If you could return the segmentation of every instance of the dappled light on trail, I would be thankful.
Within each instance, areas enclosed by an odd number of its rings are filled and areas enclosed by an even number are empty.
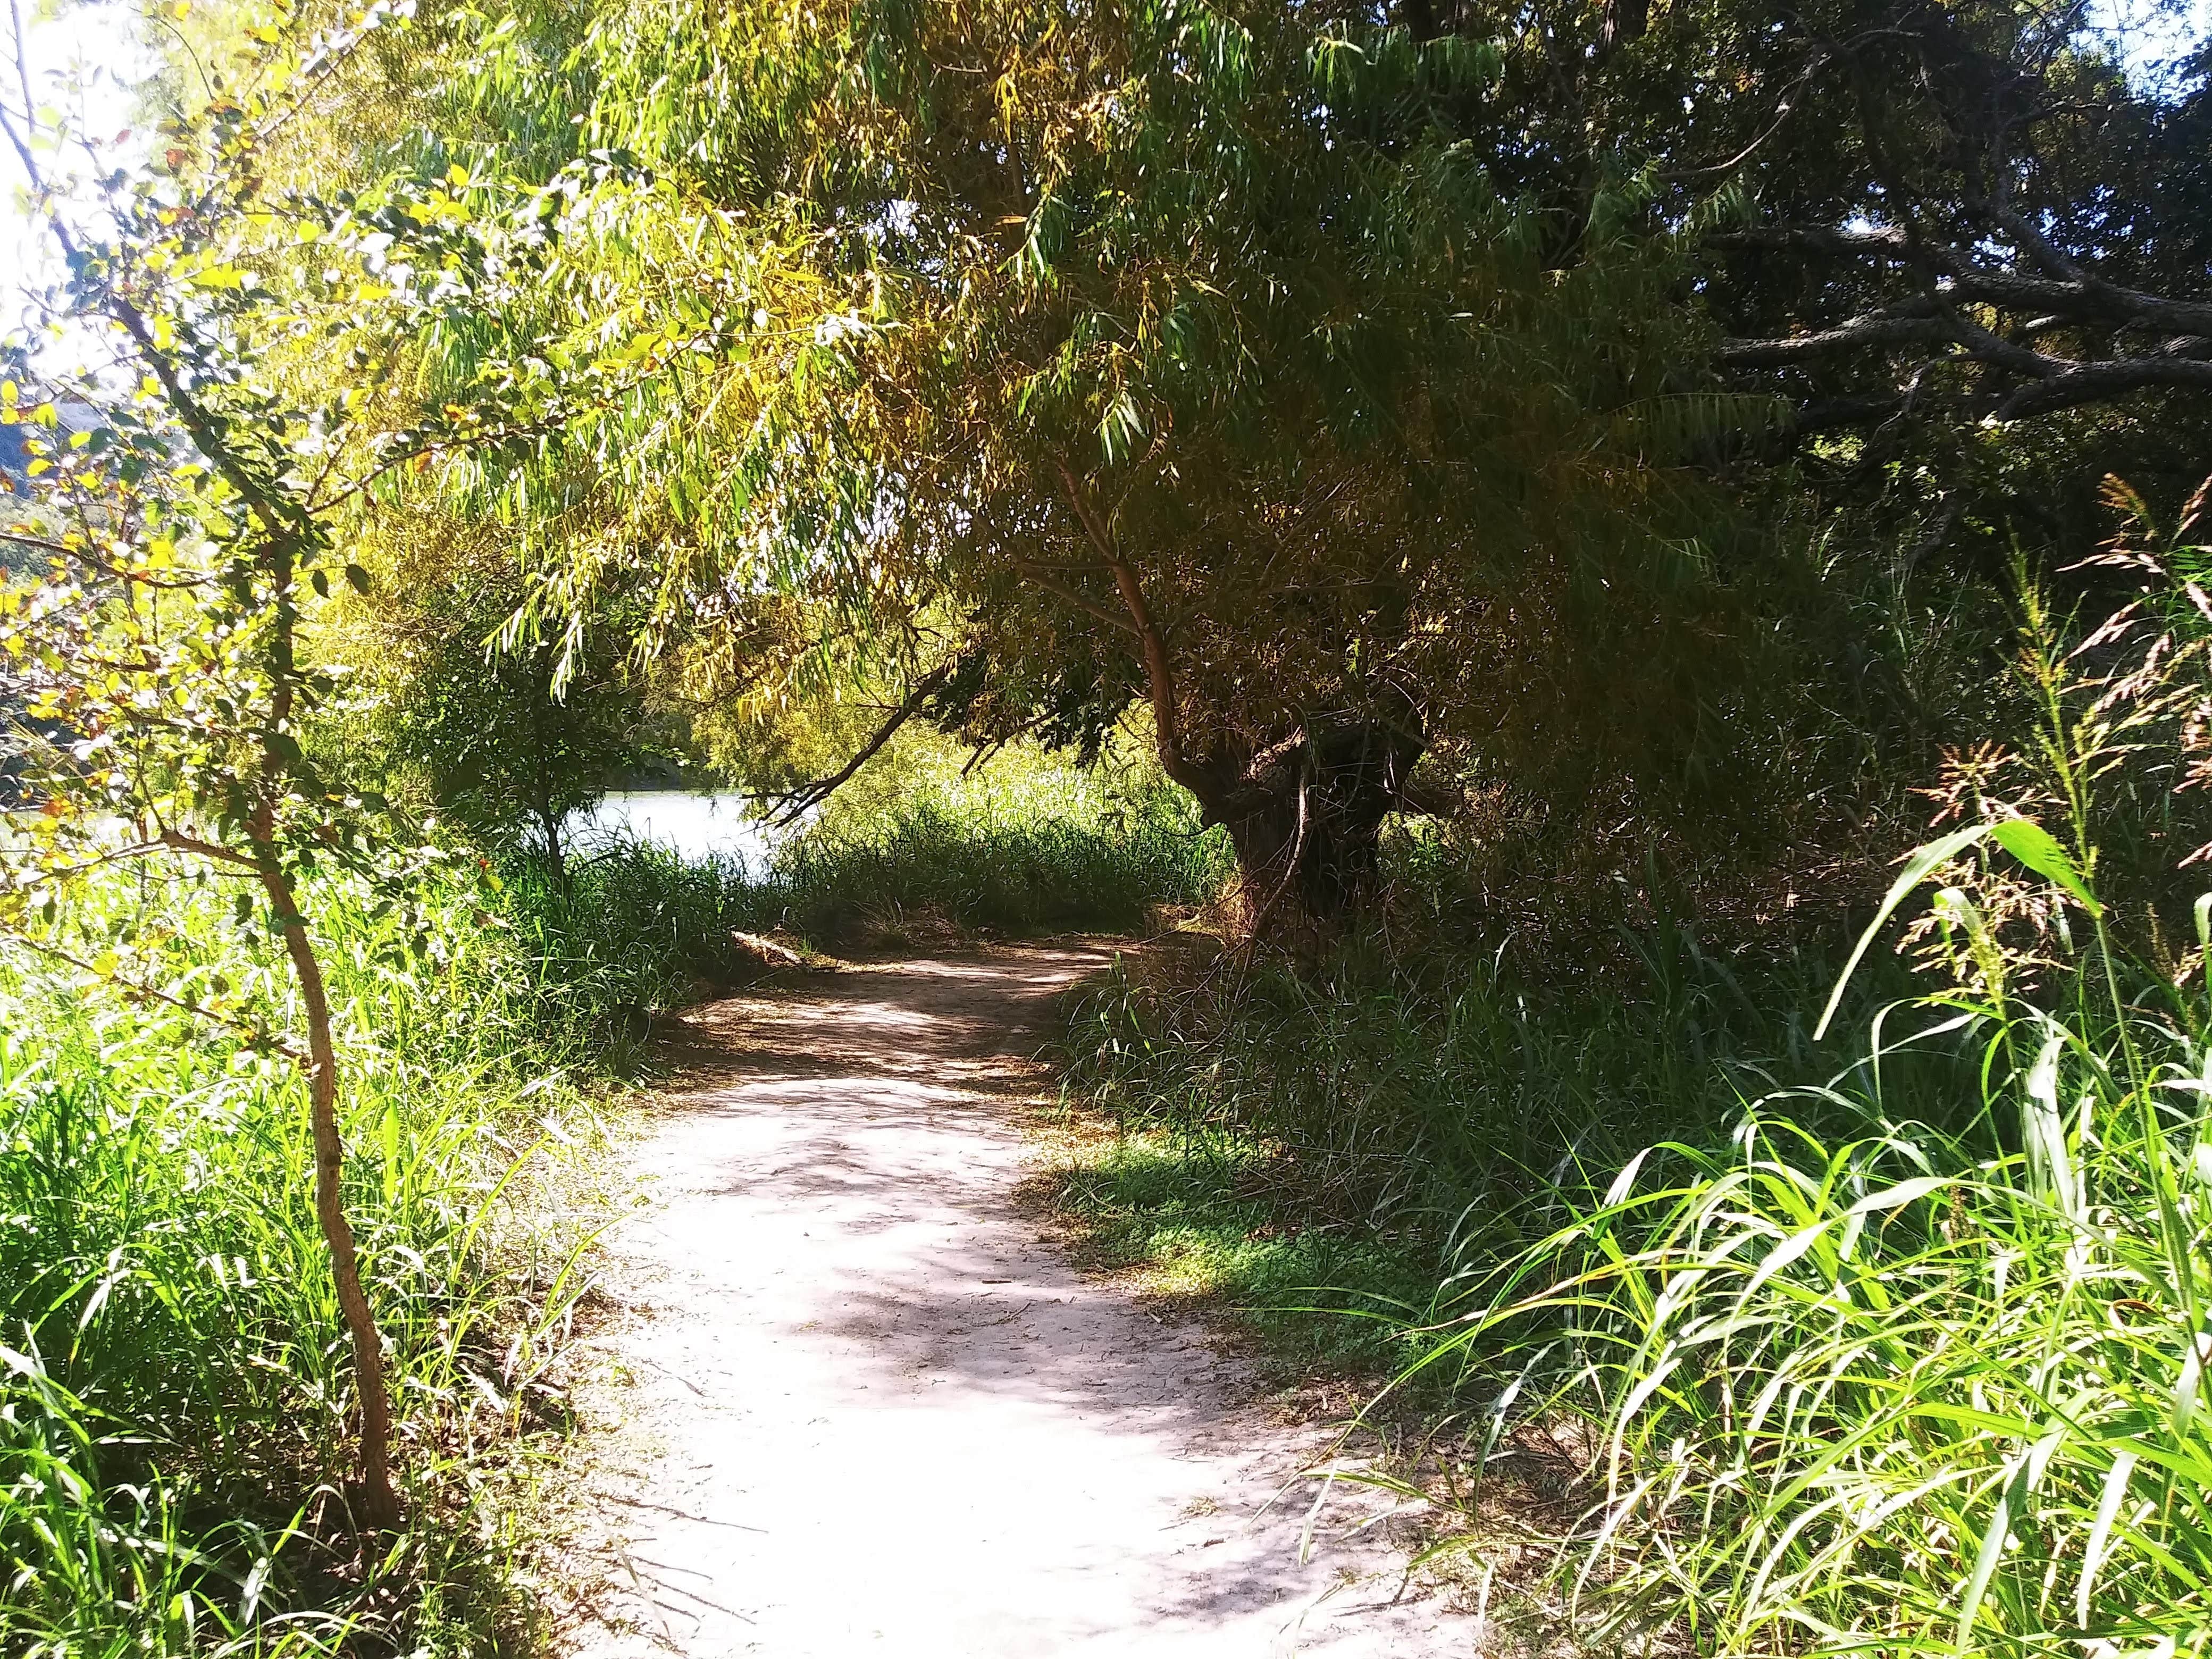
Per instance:
[[[1036,1046],[1054,994],[1109,960],[1103,950],[1040,947],[873,967],[713,1005],[685,1020],[678,1054],[685,1068],[638,1157],[653,1204],[613,1249],[606,1276],[624,1312],[599,1339],[629,1376],[587,1415],[627,1425],[586,1439],[582,1464],[597,1495],[599,1588],[577,1611],[573,1648],[584,1654],[1030,1656],[1060,1654],[1414,1656],[1464,1650],[1472,1632],[1403,1579],[1404,1516],[1350,1534],[1389,1509],[1376,1495],[1335,1486],[1318,1514],[1309,1560],[1299,1548],[1315,1488],[1296,1477],[1329,1448],[1322,1433],[1269,1419],[1243,1368],[1189,1322],[1160,1317],[1115,1285],[1080,1277],[1013,1197],[1029,1162],[1018,1118],[1042,1073],[1019,1056]]]

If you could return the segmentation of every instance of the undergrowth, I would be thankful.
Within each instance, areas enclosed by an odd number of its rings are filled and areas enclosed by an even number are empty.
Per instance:
[[[1190,813],[1171,797],[1158,794],[1110,812],[1066,813],[1044,803],[1027,811],[975,813],[929,799],[901,805],[873,822],[831,823],[781,848],[752,897],[754,916],[823,944],[863,938],[896,945],[938,927],[981,934],[1017,935],[1060,930],[1123,930],[1141,927],[1153,906],[1200,906],[1219,891],[1228,871],[1228,857],[1218,836],[1200,834]]]
[[[1164,790],[1107,792],[1057,768],[1048,775],[1067,787],[1048,790],[1018,770],[1012,787],[999,777],[953,787],[926,777],[908,793],[841,805],[802,833],[781,841],[757,871],[734,859],[690,860],[655,845],[622,842],[578,860],[566,881],[527,859],[514,869],[540,955],[560,970],[606,986],[616,1001],[648,1010],[671,1007],[707,985],[750,970],[753,959],[728,937],[732,931],[780,934],[817,949],[898,949],[1062,931],[1140,929],[1158,908],[1197,908],[1220,892],[1231,865],[1221,836],[1201,831],[1186,802]]]
[[[1508,1259],[1562,1223],[1569,1200],[1656,1135],[1719,1132],[1768,1076],[1843,1054],[1842,1046],[1814,1043],[1808,1001],[1825,988],[1833,964],[1813,955],[1741,959],[1702,944],[1688,923],[1672,920],[1616,931],[1614,973],[1578,985],[1519,969],[1510,947],[1469,937],[1372,927],[1338,944],[1318,965],[1263,957],[1247,962],[1171,946],[1130,959],[1072,1002],[1064,1042],[1073,1096],[1110,1115],[1121,1133],[1065,1174],[1060,1201],[1083,1222],[1102,1261],[1141,1270],[1157,1287],[1229,1309],[1259,1334],[1275,1374],[1287,1379],[1316,1370],[1384,1377],[1431,1340],[1418,1334],[1439,1280],[1474,1261]],[[1391,878],[1410,886],[1425,850],[1399,848]]]
[[[241,1651],[474,1651],[525,1616],[506,1588],[534,1436],[559,1428],[564,1407],[550,1376],[586,1278],[581,1261],[595,1224],[570,1152],[596,1138],[603,1001],[566,963],[532,950],[489,884],[438,876],[411,915],[333,877],[311,894],[338,1019],[350,1204],[368,1284],[389,1347],[409,1527],[364,1554],[347,1515],[342,1455],[353,1402],[345,1335],[312,1206],[313,1163],[300,1071],[250,1029],[290,1025],[292,985],[279,960],[240,941],[224,891],[116,879],[83,896],[152,952],[179,1002],[220,999],[240,1012],[236,1029],[24,958],[0,969],[0,1651],[43,1656]]]
[[[2135,546],[2124,562],[2147,585],[2140,601],[2081,639],[2026,585],[2018,690],[2033,726],[1952,757],[1936,837],[1911,856],[1850,961],[1782,952],[1719,958],[1674,924],[1623,933],[1630,975],[1577,984],[1513,971],[1510,950],[1403,956],[1343,945],[1318,973],[1166,965],[1126,973],[1077,1010],[1078,1082],[1130,1132],[1066,1186],[1118,1251],[1251,1310],[1281,1352],[1364,1350],[1438,1425],[1427,1459],[1368,1475],[1459,1514],[1454,1551],[1550,1628],[1609,1650],[2156,1658],[2212,1650],[2212,1006],[2204,985],[2212,899],[2173,901],[2199,885],[2212,664],[2212,604],[2189,585],[2212,552]],[[1329,1296],[1283,1289],[1306,1272]]]
[[[2102,847],[2146,842],[2186,852],[2185,820],[2160,782],[2203,778],[2209,629],[2201,593],[2153,594],[2075,645],[2029,588],[2018,670],[2040,717],[2018,751],[1987,745],[1954,759],[1943,804],[1953,825],[1907,859],[1866,941],[1894,914],[1917,917],[1905,937],[1938,988],[1866,1027],[1864,1062],[1833,1080],[1770,1089],[1724,1134],[1664,1142],[1627,1163],[1531,1251],[1503,1267],[1474,1264],[1439,1297],[1434,1358],[1463,1361],[1498,1421],[1533,1413],[1587,1423],[1595,1449],[1579,1518],[1559,1536],[1559,1591],[1601,1633],[1725,1652],[2152,1656],[2212,1647],[2212,1423],[2204,1370],[2212,1349],[2212,1011],[2203,988],[2212,898],[2197,900],[2182,951],[2154,911],[2118,901],[2144,884]],[[1941,1119],[1889,1086],[1894,1060],[1928,1047],[1960,1051],[1976,1063]]]
[[[307,896],[337,1015],[349,1210],[387,1352],[408,1528],[365,1553],[348,1513],[343,1455],[354,1404],[344,1332],[312,1207],[313,1159],[299,1067],[266,1037],[296,1025],[289,974],[234,929],[228,891],[118,878],[85,891],[71,936],[111,934],[143,958],[160,995],[126,1000],[100,975],[27,954],[0,967],[0,1652],[47,1657],[231,1652],[472,1652],[532,1638],[514,1570],[531,1553],[529,1488],[566,1422],[559,1367],[604,1207],[589,1176],[609,1083],[650,1069],[650,1019],[758,969],[732,932],[787,928],[810,941],[878,940],[906,918],[980,933],[1133,925],[1152,905],[1203,901],[1221,854],[1171,806],[1098,803],[1071,818],[1034,799],[968,817],[931,799],[837,819],[786,845],[764,875],[643,845],[617,845],[561,872],[527,855],[449,859],[398,907],[335,875]],[[177,1005],[226,1009],[215,1021]]]

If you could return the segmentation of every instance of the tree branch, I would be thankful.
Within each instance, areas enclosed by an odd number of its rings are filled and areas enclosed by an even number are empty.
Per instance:
[[[790,791],[773,820],[780,827],[788,827],[852,779],[921,708],[930,696],[947,682],[952,672],[950,665],[943,665],[925,675],[863,747],[836,774]]]
[[[1723,341],[1717,353],[1721,362],[1732,368],[1784,367],[1808,358],[1869,345],[1945,341],[1954,337],[1954,330],[1949,319],[1936,314],[1927,302],[1916,301],[1885,312],[1868,313],[1815,333],[1772,339],[1732,338]]]
[[[1083,596],[1078,592],[1043,573],[1044,568],[1029,562],[1017,562],[1016,568],[1036,585],[1049,592],[1097,619],[1135,635],[1139,635],[1137,627],[1126,615],[1119,614]]]
[[[2212,363],[2187,357],[2161,356],[2130,357],[2070,364],[2054,375],[2013,392],[1991,411],[1990,419],[2004,422],[2050,412],[2136,391],[2160,387],[2199,387],[2212,391]]]
[[[1813,400],[1794,410],[1788,430],[1790,436],[1805,436],[1818,433],[1879,424],[1903,412],[1907,404],[1904,393],[1874,393]]]
[[[1100,520],[1075,473],[1064,459],[1055,457],[1054,464],[1071,506],[1085,533],[1115,580],[1133,628],[1141,645],[1155,726],[1156,750],[1170,778],[1190,791],[1206,810],[1218,810],[1224,793],[1219,779],[1186,756],[1182,742],[1176,683],[1164,637],[1153,617],[1136,571],[1118,551],[1109,526]]]
[[[1951,299],[2057,312],[2092,319],[2146,325],[2179,333],[2212,334],[2212,303],[2180,300],[2117,285],[2079,271],[2072,279],[1997,268],[1970,258],[1951,246],[1926,240],[1911,241],[1900,228],[1886,227],[1856,230],[1815,227],[1770,227],[1712,234],[1705,240],[1714,248],[1790,251],[1850,258],[1872,258],[1892,263],[1920,264],[1950,281],[1942,292]]]
[[[1879,356],[1898,346],[1916,343],[1952,347],[1951,362],[1979,362],[2003,373],[1996,384],[1969,395],[1969,409],[1988,421],[2009,422],[2159,387],[2212,387],[2212,304],[2125,289],[2099,279],[2054,246],[2005,204],[1973,199],[1964,209],[2009,238],[2034,270],[1995,267],[1952,246],[1916,239],[1895,227],[1851,230],[1818,227],[1767,227],[1713,236],[1713,246],[1788,249],[1844,261],[1875,260],[1919,267],[1925,284],[1920,291],[1831,325],[1780,338],[1727,338],[1716,353],[1722,366],[1736,369],[1785,369],[1856,350]],[[1911,404],[1911,392],[1818,399],[1800,408],[1791,428],[1796,435],[1888,419]],[[2154,338],[2128,356],[2063,357],[2028,343],[2071,326],[2094,331],[2148,331]],[[1992,327],[1973,314],[1986,306],[2003,319]],[[1940,353],[1921,372],[1946,360]]]

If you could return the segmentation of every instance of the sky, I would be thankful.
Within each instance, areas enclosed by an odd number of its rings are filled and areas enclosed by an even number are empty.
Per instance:
[[[61,112],[71,131],[100,144],[106,167],[130,164],[145,153],[143,140],[133,131],[137,87],[159,67],[144,42],[144,25],[136,6],[100,0],[39,19],[25,8],[32,95],[44,110]],[[25,284],[54,270],[55,258],[39,227],[27,215],[25,173],[12,148],[0,143],[0,318],[12,325],[21,313],[21,293]],[[81,176],[90,171],[90,158],[82,148],[40,156],[39,164],[54,179]],[[13,61],[0,57],[6,68],[4,98],[11,110],[21,103]]]
[[[2097,0],[2092,9],[2092,28],[2107,38],[2135,75],[2156,76],[2203,35],[2212,19],[2212,0]]]

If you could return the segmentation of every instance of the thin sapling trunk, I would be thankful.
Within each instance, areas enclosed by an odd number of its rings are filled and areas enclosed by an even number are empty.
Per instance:
[[[391,1469],[391,1418],[379,1329],[361,1280],[356,1241],[344,1209],[343,1196],[343,1149],[337,1118],[338,1077],[325,982],[291,882],[280,866],[264,863],[259,878],[274,910],[302,997],[310,1047],[307,1071],[311,1093],[311,1130],[317,1171],[314,1200],[317,1219],[330,1255],[337,1298],[351,1338],[360,1414],[358,1463],[363,1517],[374,1529],[391,1530],[401,1519]]]

